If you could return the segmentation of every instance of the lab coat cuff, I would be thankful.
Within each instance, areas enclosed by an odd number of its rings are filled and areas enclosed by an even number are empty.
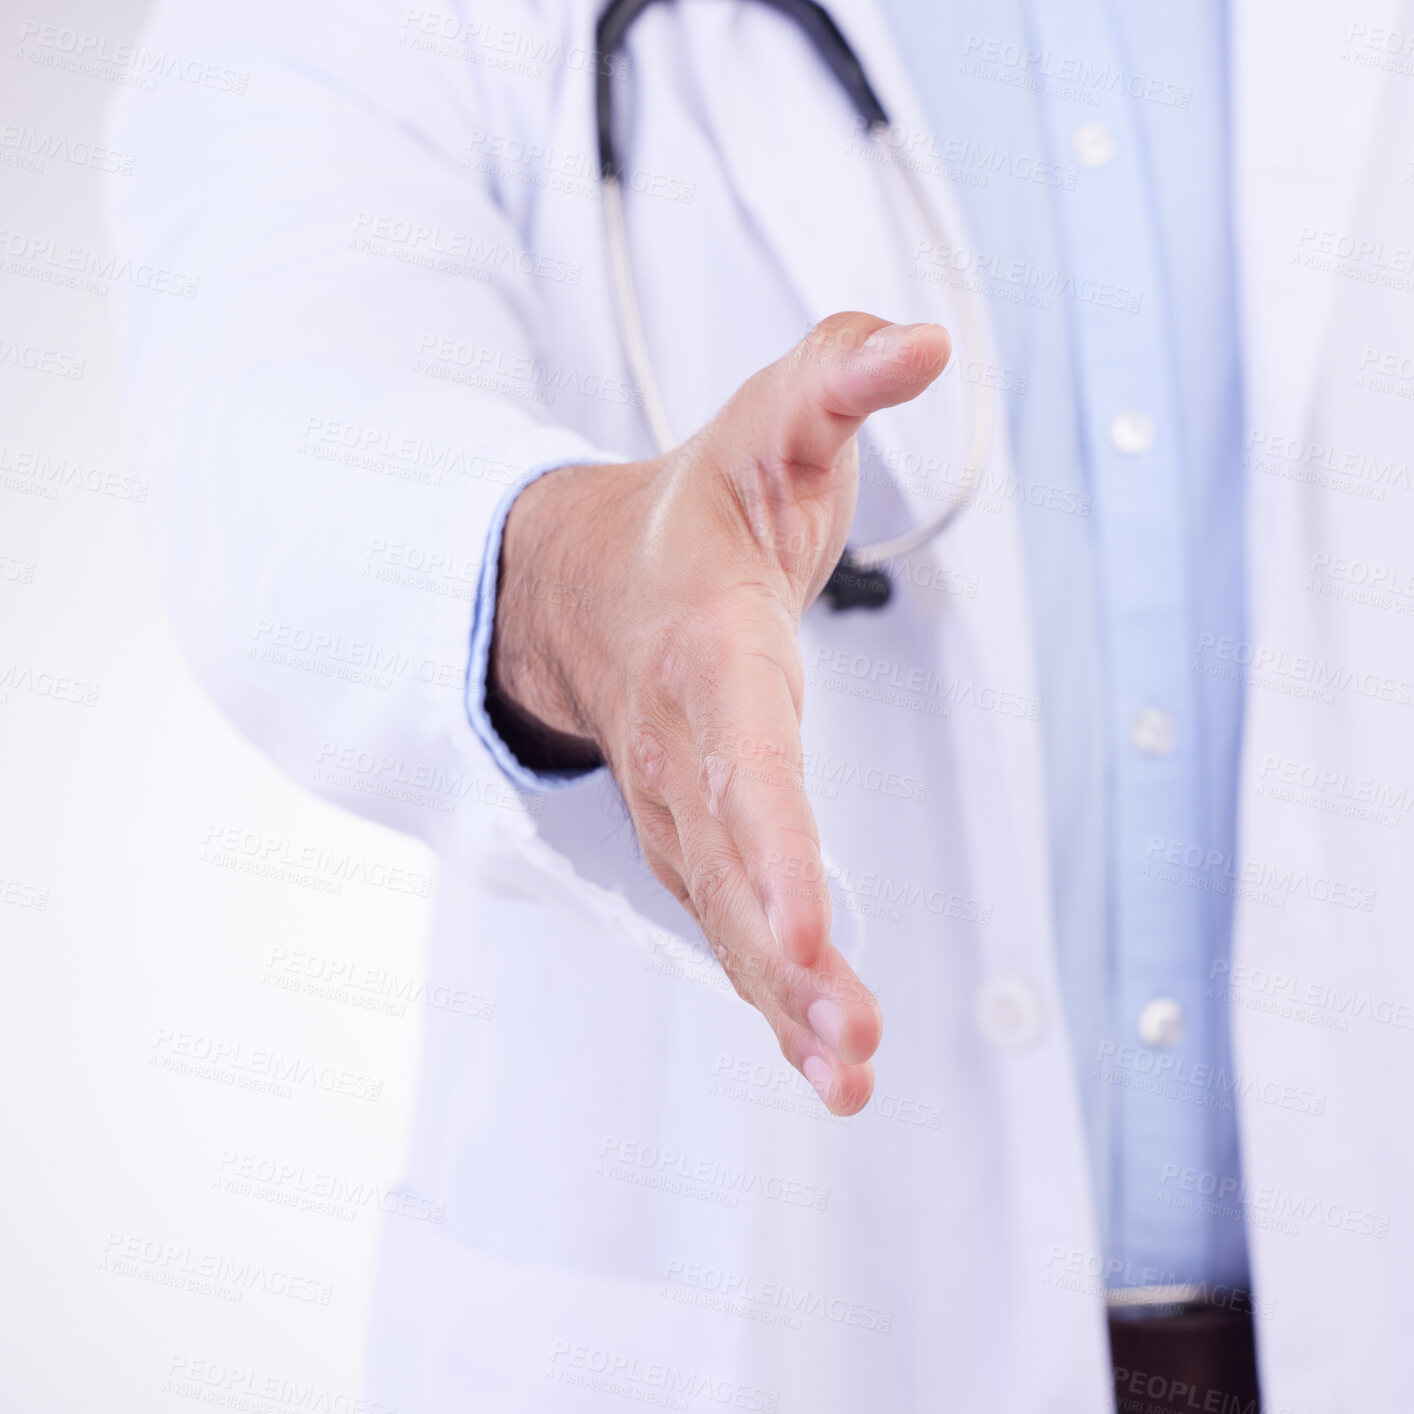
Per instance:
[[[465,702],[467,715],[472,729],[508,781],[519,790],[535,793],[567,788],[596,775],[604,766],[550,771],[534,771],[519,760],[493,726],[486,707],[491,642],[495,619],[500,552],[505,522],[516,499],[525,488],[546,473],[568,466],[619,463],[628,459],[588,449],[576,438],[573,451],[520,462],[528,467],[497,505],[487,532],[473,613]]]

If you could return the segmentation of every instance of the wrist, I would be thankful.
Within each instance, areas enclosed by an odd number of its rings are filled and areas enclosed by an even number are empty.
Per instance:
[[[654,464],[628,464],[565,467],[540,477],[518,495],[505,521],[498,567],[496,610],[489,665],[487,703],[504,738],[559,769],[600,765],[601,726],[611,710],[619,652],[616,626],[622,623],[628,570],[640,529],[646,522],[645,494]]]

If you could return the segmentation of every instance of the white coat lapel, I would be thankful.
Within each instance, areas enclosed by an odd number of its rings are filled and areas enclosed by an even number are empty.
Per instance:
[[[1368,0],[1357,15],[1321,0],[1233,0],[1232,21],[1236,216],[1250,427],[1265,434],[1302,435],[1319,366],[1322,342],[1340,282],[1304,263],[1319,256],[1323,235],[1348,233],[1355,193],[1383,85],[1361,61],[1370,55],[1360,40],[1398,18],[1399,0]]]
[[[839,309],[859,308],[901,321],[935,320],[957,332],[960,323],[951,290],[912,275],[917,241],[933,238],[899,174],[858,153],[863,141],[846,94],[792,24],[760,3],[692,6],[694,59],[704,72],[734,75],[729,98],[713,104],[710,124],[738,197],[813,321]],[[959,753],[956,786],[969,827],[979,885],[1010,901],[1005,922],[994,927],[990,947],[996,965],[1014,964],[1054,985],[1040,735],[1034,725],[971,724],[970,748]],[[950,603],[940,627],[942,661],[976,681],[1035,695],[1035,670],[1020,525],[1015,498],[1003,497],[999,515],[967,509],[935,553],[950,566],[986,580],[987,596]],[[874,0],[831,0],[829,11],[857,53],[893,122],[926,133],[932,127],[913,91],[896,45]],[[871,418],[864,441],[877,434],[886,444],[952,458],[970,417],[970,385],[946,376],[925,398]],[[967,248],[968,233],[943,175],[919,172],[918,181],[950,246]],[[903,477],[898,484],[915,524],[935,518],[947,487]],[[988,480],[1008,484],[1012,477],[1004,420],[999,414]],[[982,346],[965,353],[989,362],[991,337],[982,311]]]
[[[737,6],[693,5],[693,42],[704,72],[733,75],[734,98],[714,105],[711,122],[737,197],[766,241],[812,322],[841,309],[860,309],[902,322],[937,321],[951,329],[960,354],[987,359],[987,351],[962,349],[955,303],[948,288],[917,277],[919,244],[943,232],[959,247],[967,244],[963,227],[944,178],[920,173],[918,182],[935,214],[930,227],[898,173],[891,171],[883,150],[862,132],[847,95],[794,24],[759,2]],[[910,125],[923,126],[889,33],[872,4],[829,5],[889,111]],[[951,377],[918,406],[876,416],[870,427],[903,434],[903,444],[948,456],[971,415],[967,386]],[[916,522],[935,518],[963,469],[952,464],[931,484],[901,478],[900,490]]]

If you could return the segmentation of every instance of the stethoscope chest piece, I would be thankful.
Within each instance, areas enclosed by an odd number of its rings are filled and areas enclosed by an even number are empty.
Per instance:
[[[883,608],[891,599],[892,587],[889,576],[881,569],[864,567],[857,563],[850,551],[846,549],[819,596],[836,612],[859,608],[877,610]]]

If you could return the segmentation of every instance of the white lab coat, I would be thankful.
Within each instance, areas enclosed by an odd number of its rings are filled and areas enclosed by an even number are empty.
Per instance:
[[[535,802],[511,797],[467,724],[461,697],[470,616],[465,573],[509,479],[540,464],[651,452],[616,332],[594,176],[588,0],[402,10],[359,1],[217,7],[180,0],[161,8],[148,41],[236,76],[170,83],[120,104],[118,145],[142,158],[113,201],[123,249],[201,280],[196,299],[131,302],[126,345],[135,456],[151,480],[158,553],[185,648],[222,707],[289,772],[343,803],[430,839],[442,858],[432,967],[438,980],[496,1002],[491,1025],[432,1021],[408,1182],[452,1199],[446,1219],[389,1247],[374,1349],[379,1397],[403,1410],[621,1410],[625,1399],[688,1409],[1099,1411],[1110,1398],[1096,1227],[1048,914],[1039,728],[1014,475],[1002,439],[985,497],[933,552],[943,589],[904,585],[896,612],[806,617],[806,741],[841,945],[879,994],[887,1020],[871,1110],[848,1123],[826,1118],[646,870],[604,778]],[[1315,0],[1236,0],[1237,187],[1250,429],[1250,636],[1265,665],[1248,697],[1238,870],[1255,860],[1268,891],[1238,904],[1234,962],[1360,998],[1339,1029],[1284,1014],[1265,972],[1233,1010],[1238,1072],[1261,1080],[1240,1101],[1264,1392],[1273,1409],[1370,1412],[1407,1407],[1413,1044],[1412,832],[1338,813],[1360,781],[1414,788],[1414,639],[1399,612],[1307,588],[1323,553],[1414,575],[1414,493],[1408,475],[1414,380],[1361,386],[1385,355],[1414,355],[1414,294],[1369,278],[1414,243],[1414,87],[1376,30],[1410,23],[1406,7],[1370,0],[1361,32]],[[917,273],[922,227],[894,173],[859,157],[848,104],[793,28],[760,4],[653,6],[636,28],[620,100],[640,296],[669,414],[683,436],[818,317],[845,307],[957,326],[953,288]],[[969,409],[957,375],[865,427],[861,522],[876,533],[935,512]],[[830,8],[903,128],[929,126],[874,0],[834,0]],[[426,591],[363,572],[377,543],[461,558]],[[330,761],[365,761],[340,779],[364,787],[381,778],[441,782],[449,811],[400,786],[382,794],[330,784]],[[1375,243],[1347,275],[1307,260],[1348,237]],[[969,248],[945,181],[921,177],[959,252]],[[1301,695],[1315,659],[1339,672],[1327,701]],[[1283,1103],[1268,1081],[1325,1096],[1321,1116]],[[1314,772],[1327,784],[1285,800],[1269,788]],[[1299,1236],[1270,1220],[1298,1203]]]

